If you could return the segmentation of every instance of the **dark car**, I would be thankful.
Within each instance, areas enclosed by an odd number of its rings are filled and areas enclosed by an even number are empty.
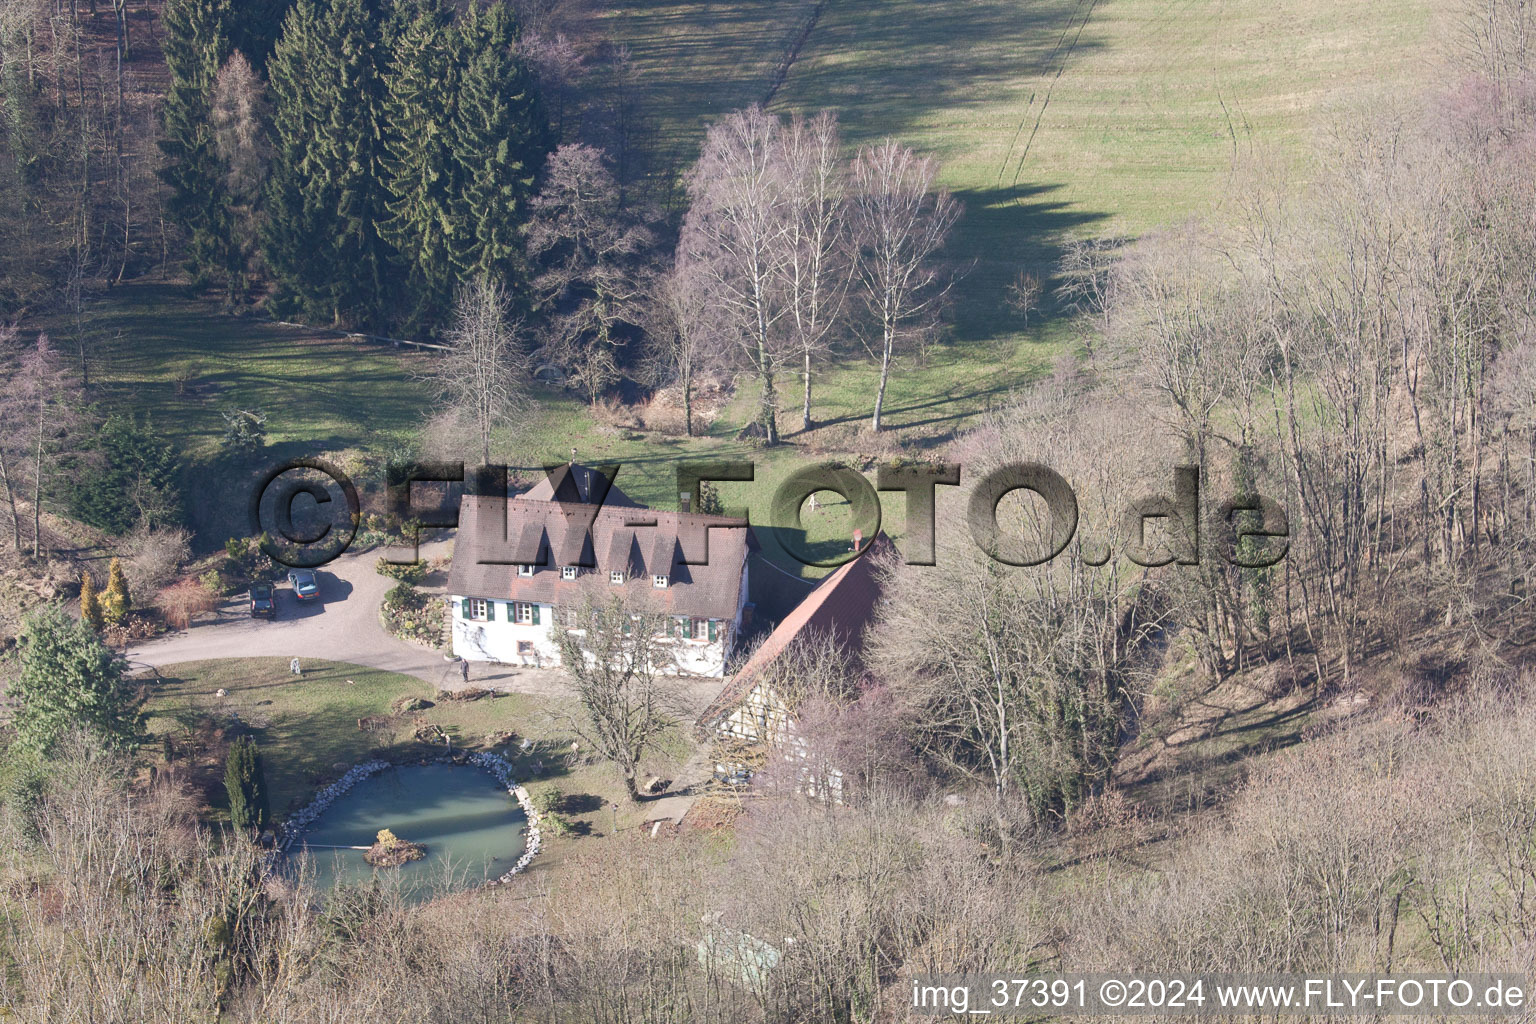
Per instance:
[[[293,587],[296,598],[301,601],[316,599],[319,593],[318,581],[315,574],[309,570],[295,570],[288,573],[288,581]]]
[[[252,617],[259,617],[276,618],[276,604],[274,590],[271,584],[255,584],[250,589],[250,613]]]

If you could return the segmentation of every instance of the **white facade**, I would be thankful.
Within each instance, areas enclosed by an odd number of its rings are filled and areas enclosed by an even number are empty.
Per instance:
[[[455,595],[450,598],[452,625],[452,650],[467,661],[497,663],[542,668],[556,667],[562,662],[555,636],[557,609],[549,604]],[[748,591],[747,568],[743,562],[738,600],[731,619],[709,619],[679,616],[672,619],[684,637],[671,636],[666,638],[674,653],[674,665],[668,665],[668,673],[722,678],[740,628]]]

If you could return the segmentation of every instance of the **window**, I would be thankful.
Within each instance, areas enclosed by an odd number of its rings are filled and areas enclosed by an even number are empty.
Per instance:
[[[540,623],[539,606],[533,603],[517,602],[512,605],[513,613],[513,621],[518,624],[527,625],[536,625]]]
[[[535,573],[535,567],[529,563],[529,565],[519,564],[517,573],[519,577],[532,577]]]
[[[653,576],[653,586],[658,589],[664,589],[668,587],[669,581],[667,575],[658,574]]]
[[[692,619],[692,638],[695,640],[709,640],[712,632],[710,621],[705,619]]]
[[[534,652],[534,644],[530,641],[517,641],[517,651],[518,655],[523,656],[532,655]]]
[[[577,579],[579,571],[578,567],[574,566],[561,566],[561,579],[568,581]]]
[[[465,619],[476,621],[485,621],[489,619],[488,609],[488,600],[470,598],[463,601],[463,615]]]
[[[610,583],[614,585],[622,585],[625,581],[625,574],[621,571],[610,571]]]

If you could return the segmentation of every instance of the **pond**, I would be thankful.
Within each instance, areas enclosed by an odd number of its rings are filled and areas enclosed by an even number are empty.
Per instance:
[[[339,883],[358,883],[374,878],[397,881],[412,899],[425,899],[446,887],[460,889],[478,885],[511,869],[525,848],[526,817],[517,803],[489,772],[470,766],[431,764],[387,768],[359,782],[353,789],[337,798],[296,842],[291,853],[308,852],[313,861],[315,886],[322,891]],[[426,858],[397,867],[376,869],[366,863],[362,853],[385,827],[401,839],[426,847]]]

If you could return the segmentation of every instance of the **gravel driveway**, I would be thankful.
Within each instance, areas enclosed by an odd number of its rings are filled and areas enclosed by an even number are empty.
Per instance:
[[[377,574],[374,567],[381,552],[377,549],[343,556],[315,571],[321,587],[318,601],[299,603],[287,583],[277,589],[278,618],[274,621],[249,617],[247,595],[243,591],[224,602],[214,615],[195,623],[190,629],[130,647],[125,653],[135,671],[194,661],[228,658],[270,657],[316,659],[348,663],[414,676],[439,689],[455,690],[463,687],[458,665],[440,652],[391,637],[380,624],[378,612],[383,596],[395,581]],[[556,697],[571,695],[569,685],[560,671],[476,663],[471,666],[470,685],[496,690]],[[699,679],[683,684],[684,698],[701,710],[722,689],[720,679]],[[452,540],[444,539],[421,544],[421,557],[429,561],[452,556]],[[447,573],[433,575],[421,589],[432,594],[444,593]]]
[[[457,667],[444,659],[443,653],[397,639],[385,632],[377,614],[384,595],[395,582],[376,573],[374,566],[381,553],[377,549],[343,556],[315,571],[321,587],[319,600],[300,603],[285,582],[277,591],[278,616],[275,621],[250,617],[244,591],[224,602],[214,615],[195,623],[190,629],[130,647],[126,653],[134,670],[208,659],[260,657],[294,657],[345,662],[411,675],[443,688],[460,683]],[[422,557],[429,560],[451,554],[450,539],[422,544]],[[440,594],[446,581],[446,572],[429,580],[423,591]]]

